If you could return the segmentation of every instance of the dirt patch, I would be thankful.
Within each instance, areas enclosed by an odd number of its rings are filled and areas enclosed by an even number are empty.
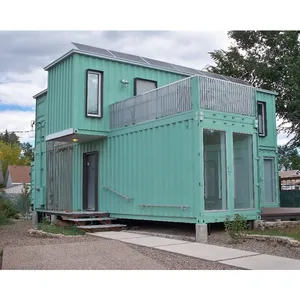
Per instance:
[[[156,249],[134,245],[130,245],[121,242],[94,237],[90,235],[55,238],[39,238],[28,236],[28,231],[31,227],[31,221],[17,221],[14,225],[0,226],[0,248],[4,248],[4,264],[7,264],[6,269],[34,269],[36,270],[45,269],[116,269],[135,270],[142,269],[185,270],[237,270],[238,268],[228,266],[220,263],[208,261],[167,252]],[[66,254],[67,249],[70,253]],[[36,257],[37,253],[40,257]]]
[[[3,248],[9,247],[22,246],[45,245],[51,244],[72,243],[77,242],[92,241],[98,239],[89,235],[68,237],[54,238],[38,238],[28,235],[28,230],[32,228],[31,220],[17,220],[11,225],[0,226],[0,248],[5,249]]]
[[[0,247],[0,270],[2,270],[2,266],[3,256],[3,251]]]

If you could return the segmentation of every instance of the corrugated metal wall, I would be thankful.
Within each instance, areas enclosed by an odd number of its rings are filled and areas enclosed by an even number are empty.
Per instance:
[[[73,174],[73,146],[69,144],[65,145],[54,145],[54,142],[49,141],[51,142],[47,142],[47,196],[46,209],[53,210],[67,210],[72,211],[73,184],[72,186]]]
[[[47,108],[47,94],[44,94],[36,100],[35,139],[34,165],[34,174],[33,174],[35,182],[35,189],[32,190],[34,201],[34,208],[41,208],[46,202],[46,196],[45,192],[46,188],[46,170],[47,166],[46,161],[46,149],[45,140],[46,130]]]
[[[262,147],[266,147],[276,149],[277,147],[277,142],[276,121],[276,115],[275,100],[275,96],[273,95],[260,92],[256,92],[256,100],[258,101],[262,101],[266,103],[267,123],[267,136],[258,138],[259,146]]]
[[[200,205],[200,195],[194,195],[199,187],[199,178],[195,174],[200,167],[197,163],[199,138],[194,134],[198,127],[197,122],[192,118],[187,118],[172,123],[140,129],[113,135],[108,138],[106,149],[104,153],[106,157],[100,173],[103,179],[99,182],[109,188],[129,197],[134,197],[129,202],[108,189],[102,191],[103,201],[100,197],[100,209],[118,214],[191,218],[196,218],[198,200]],[[181,206],[187,206],[183,210]]]
[[[48,122],[47,125],[47,135],[61,131],[73,127],[73,115],[74,107],[76,107],[76,104],[73,100],[74,79],[73,68],[73,57],[70,57],[49,70],[48,75],[48,82],[47,105]],[[81,111],[82,115],[86,115],[85,114],[84,110]],[[84,97],[80,101],[84,102]]]
[[[34,162],[32,162],[31,165],[30,178],[31,176],[31,185],[30,189],[31,188],[30,192],[31,204],[35,205],[35,171]]]
[[[102,59],[80,55],[74,55],[74,87],[76,90],[73,95],[74,103],[74,114],[76,117],[74,120],[74,127],[79,129],[105,131],[109,131],[109,105],[114,103],[134,96],[134,79],[135,77],[152,80],[156,80],[158,87],[186,78],[188,76],[181,75],[134,65]],[[103,72],[103,119],[93,118],[87,118],[85,114],[86,84],[86,69],[98,70]],[[120,82],[124,79],[130,83],[125,85]]]

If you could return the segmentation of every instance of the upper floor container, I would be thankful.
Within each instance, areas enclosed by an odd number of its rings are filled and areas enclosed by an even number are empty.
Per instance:
[[[273,123],[275,119],[274,110],[274,94],[269,97],[264,107],[265,119],[257,115],[262,111],[256,102],[262,97],[267,97],[241,80],[155,60],[147,58],[74,43],[75,49],[70,51],[49,65],[44,69],[48,71],[48,87],[46,107],[47,113],[47,120],[45,129],[46,141],[52,140],[66,142],[78,141],[85,142],[106,137],[112,129],[166,116],[174,113],[178,114],[186,110],[194,109],[205,113],[206,117],[220,117],[220,113],[257,119],[259,130],[268,126],[265,122]],[[269,139],[260,133],[261,145],[274,145],[274,133]],[[176,97],[176,101],[170,101],[171,97]],[[164,85],[165,89],[158,89]],[[175,87],[174,82],[179,82]],[[134,106],[136,111],[131,111]],[[171,104],[177,106],[171,108]],[[123,110],[123,116],[119,115]]]

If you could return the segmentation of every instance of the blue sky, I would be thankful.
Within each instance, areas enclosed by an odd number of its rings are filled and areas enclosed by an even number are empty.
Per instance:
[[[32,96],[47,88],[47,72],[43,70],[44,67],[74,47],[70,43],[76,42],[147,57],[195,68],[201,69],[212,63],[208,52],[218,49],[226,49],[229,45],[226,31],[99,31],[0,31],[0,133],[6,129],[10,131],[31,130],[30,122],[35,119],[34,107],[35,103]],[[33,143],[34,132],[20,134],[21,140]],[[287,139],[282,133],[279,137],[279,143],[285,143]]]
[[[8,111],[12,110],[13,111],[26,111],[33,112],[34,110],[35,109],[31,106],[23,106],[15,104],[1,104],[1,99],[0,101],[0,111]]]

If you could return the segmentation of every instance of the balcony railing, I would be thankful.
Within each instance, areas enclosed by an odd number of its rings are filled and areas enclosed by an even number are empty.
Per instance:
[[[110,128],[113,129],[153,120],[184,112],[192,109],[191,84],[191,77],[145,93],[141,94],[129,99],[110,105]]]
[[[200,86],[200,107],[206,109],[224,112],[227,113],[232,113],[244,115],[249,116],[255,116],[255,89],[251,86],[243,85],[232,82],[229,82],[217,79],[199,76]]]
[[[110,106],[110,128],[113,129],[123,127],[157,119],[191,110],[192,108],[192,77],[188,78],[142,94],[126,100],[115,103]],[[254,117],[256,112],[255,105],[255,89],[251,86],[241,84],[204,76],[195,75],[199,80],[199,86],[200,108],[205,109]]]

